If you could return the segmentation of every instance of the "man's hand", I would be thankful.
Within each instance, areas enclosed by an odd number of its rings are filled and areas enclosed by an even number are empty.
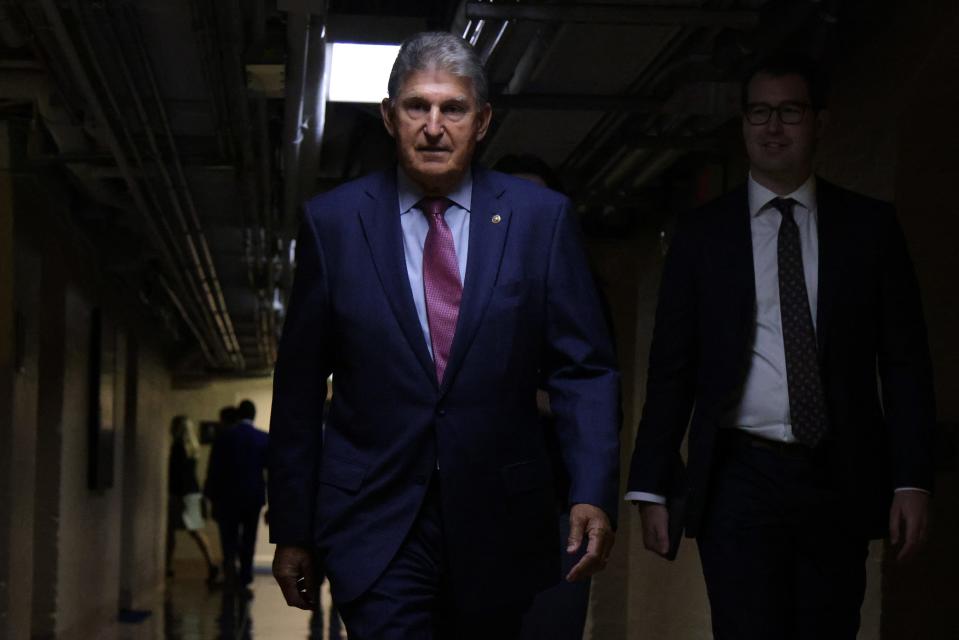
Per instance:
[[[922,548],[926,541],[929,525],[929,495],[923,491],[913,490],[905,490],[895,492],[890,512],[890,541],[894,547],[899,547],[897,555],[897,562],[903,562],[909,560]]]
[[[670,545],[668,531],[669,517],[666,505],[648,502],[640,502],[639,506],[643,535],[643,541],[646,549],[664,557],[668,554]]]
[[[570,531],[567,547],[567,553],[572,554],[579,550],[583,542],[584,532],[588,540],[586,553],[570,571],[566,577],[566,581],[573,582],[587,578],[604,569],[613,546],[615,536],[608,517],[600,508],[580,502],[572,507],[570,513]]]
[[[277,545],[273,562],[273,574],[289,606],[307,610],[317,609],[319,599],[318,594],[319,587],[316,583],[312,552],[306,548],[288,545]]]

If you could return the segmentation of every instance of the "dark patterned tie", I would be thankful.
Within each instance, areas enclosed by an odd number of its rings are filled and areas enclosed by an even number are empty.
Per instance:
[[[462,294],[462,286],[452,234],[444,219],[445,212],[452,203],[448,198],[423,198],[417,205],[429,221],[429,230],[425,240],[423,256],[423,277],[427,316],[438,383],[442,383],[455,331]]]
[[[820,442],[828,428],[825,402],[818,360],[817,344],[805,282],[799,231],[793,215],[795,200],[777,198],[770,202],[782,215],[778,236],[778,270],[782,326],[785,352],[790,415],[793,433],[798,441],[811,447]]]

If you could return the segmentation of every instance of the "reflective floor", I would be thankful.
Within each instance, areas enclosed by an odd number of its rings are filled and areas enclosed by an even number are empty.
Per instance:
[[[176,575],[167,582],[166,592],[150,610],[150,614],[142,618],[144,612],[127,612],[116,625],[107,640],[343,640],[347,635],[341,634],[337,621],[330,630],[329,615],[331,605],[328,591],[324,586],[322,619],[307,612],[287,607],[281,593],[269,574],[256,574],[252,587],[253,598],[249,599],[218,589],[211,591],[206,588],[203,573],[185,565],[177,568]]]

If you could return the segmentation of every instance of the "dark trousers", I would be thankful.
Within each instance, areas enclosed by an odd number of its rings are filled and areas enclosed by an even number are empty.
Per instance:
[[[426,499],[408,536],[384,572],[368,590],[353,601],[337,604],[350,640],[425,640],[444,639],[467,640],[508,639],[517,637],[523,614],[529,606],[528,602],[492,610],[466,612],[457,610],[452,604],[447,581],[448,574],[439,499],[438,479],[434,476]]]
[[[582,640],[588,608],[591,579],[587,579],[572,583],[566,581],[565,577],[586,553],[585,543],[575,554],[567,554],[566,547],[570,529],[569,522],[569,512],[565,511],[559,517],[560,534],[558,551],[561,555],[561,562],[563,579],[557,584],[539,593],[534,597],[532,605],[524,616],[520,636],[521,640]]]
[[[843,505],[828,485],[825,471],[812,455],[798,446],[776,449],[755,441],[741,432],[721,433],[719,457],[711,486],[711,493],[698,542],[711,608],[714,636],[717,640],[854,640],[859,626],[859,612],[865,589],[865,563],[869,540],[844,526]]]
[[[223,556],[224,576],[229,581],[234,581],[240,585],[249,585],[253,578],[253,557],[255,548],[257,528],[259,523],[260,507],[253,509],[233,510],[217,514],[217,522],[219,529]]]

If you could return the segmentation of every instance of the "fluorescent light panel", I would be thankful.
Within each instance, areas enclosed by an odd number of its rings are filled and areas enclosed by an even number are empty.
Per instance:
[[[400,45],[381,45],[346,43],[332,43],[330,82],[328,100],[332,102],[378,103],[386,96],[389,76]]]

